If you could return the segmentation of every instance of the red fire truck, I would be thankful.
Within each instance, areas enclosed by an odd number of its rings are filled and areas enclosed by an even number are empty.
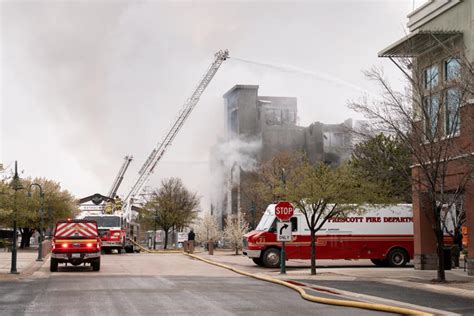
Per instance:
[[[105,253],[111,253],[114,249],[118,251],[119,254],[126,249],[126,230],[122,222],[122,217],[118,215],[108,214],[102,214],[94,216],[90,215],[84,217],[84,220],[94,221],[97,222],[98,229],[99,233],[102,243],[102,251]]]
[[[350,213],[343,217],[333,218],[327,221],[317,233],[316,252],[317,259],[369,259],[376,265],[382,266],[387,265],[395,267],[405,266],[414,256],[412,204],[400,204],[394,206],[364,207],[363,211]],[[243,253],[254,261],[258,265],[275,268],[280,266],[280,252],[281,242],[277,242],[276,229],[275,204],[268,206],[255,230],[246,234],[244,238],[244,248]],[[294,215],[290,220],[292,224],[292,240],[286,243],[286,259],[310,259],[310,232],[304,216],[299,210],[295,209]]]

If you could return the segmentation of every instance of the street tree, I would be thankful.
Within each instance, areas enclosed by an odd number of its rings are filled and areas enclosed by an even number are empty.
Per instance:
[[[184,187],[181,179],[177,178],[170,178],[162,181],[160,188],[152,191],[150,200],[145,204],[144,211],[145,221],[154,222],[164,231],[165,235],[164,248],[166,249],[168,244],[169,234],[172,229],[181,229],[190,225],[197,218],[197,208],[199,205],[199,199],[196,193],[193,193]]]
[[[239,250],[243,248],[243,237],[249,230],[249,224],[240,213],[236,215],[230,215],[226,218],[224,232],[224,236],[229,240],[235,251],[236,256],[239,254]]]
[[[222,235],[218,225],[217,218],[209,213],[207,213],[201,218],[197,219],[194,225],[196,234],[196,240],[199,242],[209,242],[211,243],[217,241]]]
[[[51,229],[55,222],[60,219],[64,219],[75,216],[79,212],[77,202],[69,191],[61,189],[60,183],[43,178],[28,178],[21,181],[23,189],[18,191],[15,199],[14,192],[10,187],[8,181],[4,180],[0,182],[0,226],[8,227],[12,226],[13,219],[15,216],[21,235],[21,241],[20,248],[26,248],[30,246],[30,239],[35,231],[39,231],[40,225],[40,211],[42,201],[36,186],[31,189],[31,197],[28,196],[28,189],[32,183],[36,183],[42,186],[44,194],[43,217],[45,220],[44,224]],[[14,212],[15,208],[18,211]]]
[[[250,173],[243,179],[241,187],[241,193],[244,198],[241,207],[245,212],[245,218],[251,225],[254,229],[256,225],[256,219],[261,218],[268,205],[272,203],[276,203],[281,198],[279,190],[281,186],[282,177],[288,172],[298,167],[304,161],[304,153],[293,151],[283,151],[278,153],[270,159],[260,164],[254,172]],[[245,204],[246,200],[250,204]]]
[[[384,200],[385,194],[379,186],[359,177],[347,164],[338,167],[334,167],[321,163],[315,165],[305,161],[295,169],[285,175],[285,180],[277,191],[285,199],[293,203],[301,212],[304,216],[310,231],[311,263],[311,274],[316,275],[316,244],[317,238],[316,234],[325,224],[329,219],[339,217],[345,217],[350,212],[361,212],[362,208],[362,204],[371,204],[380,202]]]
[[[359,143],[354,146],[350,162],[351,167],[360,177],[369,179],[370,181],[382,186],[387,193],[387,195],[392,197],[394,201],[401,202],[411,203],[412,198],[411,193],[411,170],[410,166],[412,161],[410,153],[405,142],[395,136],[387,135],[380,133]]]
[[[367,78],[377,84],[381,90],[380,97],[365,97],[359,101],[351,101],[348,106],[356,111],[365,115],[373,129],[393,135],[407,147],[411,157],[412,187],[413,197],[420,201],[423,217],[427,219],[432,228],[436,241],[437,265],[437,280],[443,283],[446,279],[444,265],[444,228],[443,220],[450,216],[443,216],[443,209],[449,208],[461,200],[474,168],[474,157],[467,148],[473,148],[472,128],[473,118],[469,103],[474,93],[474,74],[473,67],[460,51],[450,45],[437,43],[443,51],[424,54],[422,60],[401,57],[393,60],[403,73],[406,80],[406,88],[397,91],[385,77],[382,69],[374,68],[366,72]],[[437,65],[440,55],[457,56],[444,61],[445,71],[443,77],[432,67],[426,69],[427,65]],[[393,155],[393,166],[404,164]],[[457,140],[462,128],[465,136],[462,141]]]

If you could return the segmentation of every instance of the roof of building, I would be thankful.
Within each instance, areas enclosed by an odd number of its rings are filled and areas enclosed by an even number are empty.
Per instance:
[[[430,0],[415,10],[408,15],[409,20],[408,25],[410,31],[413,31],[427,23],[448,10],[462,2],[462,0]]]
[[[253,89],[257,90],[259,89],[259,85],[248,85],[239,84],[235,85],[222,96],[225,98],[230,94],[234,92],[235,90],[240,89]]]
[[[389,46],[378,53],[378,57],[416,57],[433,49],[442,45],[458,36],[462,36],[463,32],[454,30],[447,30],[427,31],[418,29]]]

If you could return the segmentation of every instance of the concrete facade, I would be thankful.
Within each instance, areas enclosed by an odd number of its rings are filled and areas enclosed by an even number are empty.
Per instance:
[[[352,123],[350,119],[341,124],[334,124],[326,125],[317,121],[306,128],[297,124],[298,113],[297,104],[297,99],[293,97],[258,96],[259,85],[236,85],[224,94],[225,108],[226,134],[222,143],[240,140],[245,147],[247,143],[255,142],[259,144],[252,152],[248,153],[257,164],[269,160],[282,151],[298,151],[306,153],[312,163],[325,162],[337,165],[342,161],[350,157],[352,141],[351,133]],[[213,202],[210,210],[223,220],[227,215],[250,211],[251,204],[245,197],[240,194],[240,183],[244,183],[247,169],[238,163],[234,165],[227,165],[224,171],[220,176],[228,179],[214,183],[215,191],[220,191],[221,198],[212,198]],[[211,170],[225,165],[219,158],[217,146],[211,150]]]
[[[378,56],[385,57],[411,57],[421,68],[435,67],[439,73],[439,81],[444,81],[435,93],[445,93],[449,89],[453,89],[452,85],[446,84],[446,61],[452,58],[462,54],[471,65],[474,61],[474,0],[431,0],[407,16],[409,19],[408,26],[411,33],[404,38],[383,50]],[[448,158],[447,173],[444,180],[445,192],[456,191],[466,175],[471,172],[474,152],[474,143],[473,139],[474,131],[474,100],[468,95],[460,105],[459,112],[460,117],[459,132],[445,137],[453,137],[453,144],[458,148],[462,148],[462,152]],[[414,184],[413,197],[415,245],[415,269],[437,269],[436,241],[432,226],[434,219],[430,217],[428,194]],[[465,226],[468,232],[468,274],[474,276],[474,180],[472,175],[464,188],[462,200],[466,218]],[[420,178],[420,170],[414,167],[411,174],[415,180]],[[414,48],[402,51],[402,44],[406,44]],[[446,120],[446,115],[444,111],[439,120]],[[437,40],[429,44],[428,38]]]

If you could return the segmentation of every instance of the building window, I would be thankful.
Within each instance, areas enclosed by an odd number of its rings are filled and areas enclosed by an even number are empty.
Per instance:
[[[298,218],[296,217],[292,217],[291,219],[290,217],[290,221],[292,226],[292,232],[297,232],[298,230]]]
[[[444,64],[445,80],[448,81],[454,80],[460,77],[460,68],[461,67],[459,59],[455,58],[450,58],[446,60],[445,59]]]
[[[454,136],[458,134],[460,130],[460,117],[461,95],[459,89],[456,89],[454,81],[460,77],[461,65],[460,60],[455,57],[451,57],[424,69],[423,76],[423,84],[425,91],[425,96],[423,100],[423,108],[425,119],[425,133],[428,138],[436,138],[442,136]],[[442,69],[442,79],[440,79],[439,69]]]
[[[439,74],[438,65],[434,65],[429,67],[424,70],[424,85],[425,89],[434,89],[438,84]]]
[[[446,113],[445,117],[446,129],[446,135],[456,135],[460,130],[460,106],[461,100],[459,90],[455,88],[451,88],[446,91],[445,104],[445,109]]]
[[[426,117],[425,124],[425,131],[426,135],[433,137],[437,135],[438,121],[440,107],[439,104],[439,99],[438,95],[432,95],[424,98],[424,112]]]

